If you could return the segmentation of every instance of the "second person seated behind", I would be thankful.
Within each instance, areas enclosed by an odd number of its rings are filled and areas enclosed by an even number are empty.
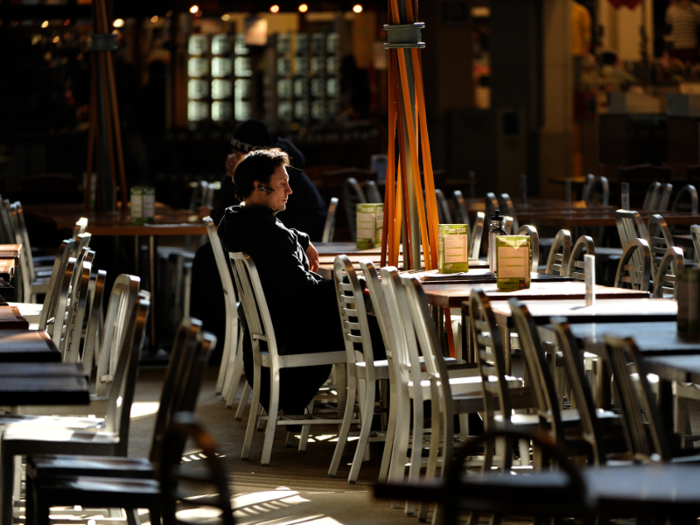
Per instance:
[[[315,273],[318,268],[318,253],[306,233],[287,228],[275,215],[286,208],[288,198],[292,193],[286,168],[289,164],[289,156],[279,148],[251,151],[237,164],[234,175],[237,197],[246,204],[228,207],[217,231],[226,251],[247,253],[256,264],[274,328],[279,353],[284,355],[342,350],[344,347],[334,282]],[[286,414],[300,414],[330,374],[330,365],[281,370],[280,406]],[[248,382],[252,383],[253,376],[252,347],[247,332],[244,341],[244,361]],[[375,359],[384,359],[384,348],[375,320],[371,328]],[[265,375],[261,387],[261,402],[267,407],[269,400],[269,376]]]

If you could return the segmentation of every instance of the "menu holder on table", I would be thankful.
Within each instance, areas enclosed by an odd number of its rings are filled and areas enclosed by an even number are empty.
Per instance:
[[[497,282],[498,290],[506,291],[530,288],[531,277],[530,272],[531,264],[530,237],[526,235],[502,235],[496,237],[497,255]]]
[[[468,230],[469,228],[467,224],[438,224],[438,269],[441,274],[453,274],[467,272],[469,271],[469,253]]]

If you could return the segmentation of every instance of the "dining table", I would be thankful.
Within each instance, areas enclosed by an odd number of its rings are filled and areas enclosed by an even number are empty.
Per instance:
[[[499,301],[506,301],[511,298],[516,298],[522,301],[555,301],[577,299],[585,299],[585,282],[567,279],[553,279],[549,277],[540,281],[536,280],[531,282],[530,287],[511,291],[498,290],[498,284],[493,282],[481,283],[462,283],[442,284],[424,283],[423,287],[428,303],[433,306],[444,310],[447,317],[451,308],[461,308],[462,324],[462,333],[461,356],[456,347],[454,352],[449,344],[452,340],[450,336],[451,330],[447,335],[450,356],[460,358],[464,356],[468,361],[474,362],[476,357],[472,355],[470,341],[469,320],[469,298],[473,290],[479,288],[486,294],[492,303]],[[603,300],[611,298],[649,298],[649,292],[595,285],[596,298]],[[500,326],[506,351],[506,368],[510,371],[510,326]],[[439,325],[439,334],[443,328]],[[438,321],[443,317],[438,315]]]
[[[670,436],[673,431],[673,381],[688,383],[700,383],[700,334],[684,334],[678,332],[676,320],[654,321],[642,317],[628,322],[606,322],[570,323],[571,333],[583,350],[596,355],[603,360],[598,370],[597,403],[600,408],[609,408],[611,404],[610,385],[611,374],[604,337],[607,335],[619,338],[633,338],[650,372],[659,376],[658,395],[657,402],[664,426]],[[552,326],[542,325],[539,329],[543,337],[554,336]]]
[[[5,356],[0,352],[0,402],[1,406],[36,405],[88,405],[90,400],[88,376],[81,363],[45,362],[7,362],[3,360]],[[30,352],[26,352],[29,358],[35,358],[39,354],[34,354],[29,357]],[[0,346],[4,346],[4,342],[0,342]]]
[[[85,212],[83,204],[57,204],[26,207],[24,212],[53,223],[58,230],[72,229],[77,221],[83,217],[88,219],[87,231],[93,236],[130,237],[134,238],[134,273],[139,274],[138,266],[141,237],[148,237],[148,280],[151,291],[151,303],[149,317],[149,341],[151,350],[157,350],[158,345],[157,322],[157,309],[161,307],[155,292],[156,268],[157,238],[163,237],[208,235],[206,227],[201,217],[189,210],[173,209],[161,203],[156,203],[156,214],[152,223],[132,224],[128,209],[105,212]]]

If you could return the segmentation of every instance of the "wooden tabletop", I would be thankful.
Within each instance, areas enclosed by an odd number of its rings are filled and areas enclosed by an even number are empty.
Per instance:
[[[591,209],[570,211],[564,210],[556,210],[534,213],[529,215],[517,216],[521,223],[527,222],[537,226],[551,226],[561,228],[616,226],[614,209],[602,209]],[[671,212],[660,213],[669,225],[691,225],[700,223],[700,215],[691,213]],[[639,212],[643,220],[648,220],[649,216],[657,212],[643,212]]]
[[[476,288],[481,288],[492,301],[507,300],[513,297],[523,301],[534,300],[552,300],[585,299],[585,284],[580,281],[566,281],[564,282],[532,282],[530,288],[513,291],[499,291],[496,283],[463,284],[424,284],[424,290],[429,303],[435,306],[455,308],[460,307],[463,301],[468,301],[471,291]],[[596,299],[619,298],[648,298],[650,293],[631,290],[596,285]]]
[[[81,363],[4,363],[0,368],[0,405],[48,405],[89,404],[90,399],[88,378]]]
[[[454,284],[467,283],[471,284],[480,283],[496,283],[497,279],[496,274],[492,272],[487,268],[475,267],[477,268],[470,268],[468,272],[451,274],[439,274],[437,270],[419,272],[415,273],[424,285],[433,284]],[[547,274],[536,272],[531,272],[531,282],[556,282],[573,281],[573,278]],[[473,262],[470,261],[470,267]]]
[[[195,214],[188,210],[175,210],[164,208],[158,208],[153,224],[146,224],[142,226],[132,226],[130,214],[118,211],[110,212],[91,212],[86,214],[78,205],[70,208],[47,208],[39,207],[26,209],[25,213],[39,216],[45,220],[55,223],[57,229],[72,229],[77,221],[82,217],[86,217],[88,221],[87,231],[95,236],[165,236],[206,235],[207,231],[203,221]]]
[[[690,336],[679,334],[676,328],[676,321],[661,321],[657,322],[641,321],[636,322],[614,323],[606,323],[602,322],[573,324],[570,325],[572,335],[578,340],[582,342],[586,350],[598,354],[604,353],[598,349],[598,345],[604,345],[604,336],[608,335],[621,338],[633,337],[640,351],[646,356],[658,356],[692,354],[700,354],[700,336]]]
[[[0,363],[56,362],[61,362],[61,354],[58,349],[45,331],[36,331],[35,330],[0,330]]]
[[[19,260],[21,256],[22,250],[22,244],[0,244],[0,259],[6,259]]]
[[[645,360],[651,372],[658,375],[665,381],[676,381],[686,383],[700,383],[700,348],[694,354],[678,355],[649,356]]]
[[[28,330],[29,324],[27,320],[21,315],[18,306],[0,305],[0,330]],[[0,288],[0,293],[4,289]]]
[[[676,322],[677,302],[672,299],[625,298],[607,297],[591,306],[585,306],[585,299],[550,301],[523,301],[537,325],[548,324],[553,316],[565,316],[571,325],[582,323],[626,323],[643,320],[648,323],[666,321]],[[498,301],[491,304],[498,325],[505,322],[511,317],[511,309],[508,302]]]

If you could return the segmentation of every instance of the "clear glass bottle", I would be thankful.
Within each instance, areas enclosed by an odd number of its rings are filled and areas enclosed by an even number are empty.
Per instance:
[[[496,209],[493,216],[491,218],[488,240],[488,254],[489,270],[495,274],[497,271],[496,242],[496,237],[502,235],[506,235],[504,228],[504,217],[500,215],[500,210]]]

